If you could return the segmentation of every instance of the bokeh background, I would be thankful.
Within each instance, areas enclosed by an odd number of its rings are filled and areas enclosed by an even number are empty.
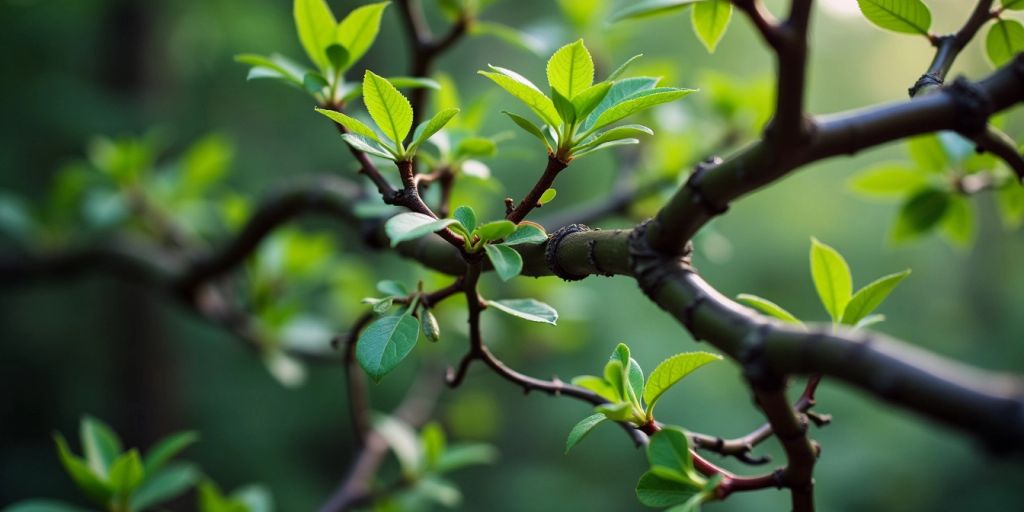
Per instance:
[[[272,378],[258,358],[230,335],[144,289],[97,275],[0,291],[0,506],[31,496],[81,501],[53,451],[51,431],[73,434],[84,413],[104,418],[134,447],[180,429],[197,429],[203,440],[186,454],[227,489],[258,482],[272,489],[279,510],[315,510],[343,475],[353,452],[341,371],[336,366],[312,366],[304,385],[290,389]],[[171,159],[198,138],[217,132],[235,148],[224,190],[254,200],[302,176],[323,172],[353,175],[354,163],[338,137],[312,111],[308,97],[274,83],[245,81],[246,70],[231,59],[241,52],[303,54],[294,34],[289,1],[243,0],[1,0],[0,47],[5,58],[0,86],[0,189],[35,206],[45,200],[61,167],[80,159],[93,136],[137,136],[158,128]],[[896,246],[886,236],[898,205],[865,201],[848,191],[847,177],[879,161],[906,158],[899,144],[855,156],[818,163],[736,204],[705,239],[696,263],[708,280],[727,294],[748,292],[771,298],[806,320],[826,320],[810,282],[807,255],[811,235],[831,244],[848,257],[857,287],[885,273],[911,268],[914,272],[883,307],[888,319],[878,329],[929,350],[991,370],[1020,371],[1023,362],[1024,236],[1002,226],[991,195],[976,197],[976,243],[956,250],[936,236]],[[491,441],[502,452],[499,464],[458,473],[464,510],[639,510],[632,488],[646,463],[618,429],[603,426],[567,456],[561,452],[570,427],[589,412],[583,404],[519,391],[477,366],[460,389],[443,393],[436,415],[453,439]],[[834,415],[834,424],[811,433],[824,449],[815,474],[820,510],[1020,510],[1024,467],[986,452],[970,440],[826,379],[819,394],[819,410]],[[605,27],[607,2],[592,1],[573,19],[554,1],[501,0],[482,16],[527,31],[550,50],[583,35],[605,73],[636,52],[646,54],[637,72],[661,73],[669,84],[704,90],[655,116],[660,135],[640,147],[661,154],[650,163],[673,172],[700,158],[723,127],[706,106],[723,76],[740,95],[760,103],[773,67],[769,54],[739,15],[714,56],[699,46],[686,14]],[[631,280],[594,277],[569,286],[553,278],[486,282],[489,296],[536,296],[555,306],[563,316],[556,328],[486,316],[487,340],[510,364],[536,376],[570,376],[598,371],[614,344],[625,340],[646,370],[679,351],[705,349],[645,299]],[[822,0],[814,16],[808,107],[821,114],[902,99],[932,57],[926,41],[878,31],[857,14],[855,0]],[[444,281],[408,262],[362,248],[356,233],[330,222],[304,221],[294,225],[304,233],[325,234],[331,247],[330,276],[306,290],[320,319],[309,335],[341,331],[377,279]],[[761,423],[734,365],[722,362],[699,371],[658,407],[663,421],[722,436],[740,436]],[[470,100],[495,88],[474,71],[494,62],[542,82],[544,59],[500,40],[482,37],[463,42],[438,62]],[[426,360],[455,363],[466,341],[457,303],[442,311],[443,342],[425,345],[372,392],[375,407],[385,411],[400,399]],[[532,140],[519,136],[502,144],[500,157],[485,160],[504,189],[462,194],[496,216],[504,195],[520,196],[542,167],[543,155]],[[542,214],[605,196],[615,179],[616,157],[610,152],[583,159],[564,175],[558,199]],[[379,40],[361,64],[386,75],[405,74],[405,45],[393,8],[387,12]],[[785,510],[789,502],[785,492],[765,491],[707,506],[720,511]],[[962,0],[930,0],[937,31],[954,30],[970,8]],[[990,68],[978,40],[961,57],[954,72],[978,77]],[[483,132],[496,133],[512,128],[497,112],[517,104],[497,94]],[[424,0],[437,32],[445,25],[432,0]],[[1006,121],[1011,133],[1024,133],[1019,114]],[[330,1],[342,14],[362,2]],[[758,450],[784,460],[770,441]],[[627,226],[632,221],[618,217],[598,225]],[[19,251],[17,242],[4,236],[3,247]],[[191,497],[176,506],[191,509]]]

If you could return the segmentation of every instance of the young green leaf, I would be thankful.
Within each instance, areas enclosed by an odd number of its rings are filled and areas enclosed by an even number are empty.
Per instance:
[[[691,15],[692,25],[700,41],[710,53],[714,53],[717,46],[725,33],[732,15],[733,8],[731,0],[705,0],[694,5]]]
[[[234,57],[237,62],[253,66],[246,80],[266,78],[281,80],[299,88],[303,87],[302,78],[309,71],[280,55],[273,55],[269,57],[252,54],[241,54]]]
[[[621,397],[620,401],[625,402],[631,409],[632,405],[628,403],[629,395],[626,386],[624,367],[621,361],[617,359],[611,359],[606,364],[603,371],[604,379],[613,390],[615,390],[616,396]]]
[[[556,325],[558,317],[557,311],[552,307],[542,302],[532,299],[504,299],[506,300],[487,301],[488,306],[493,307],[498,310],[507,314],[523,319],[535,322],[551,324]]]
[[[350,55],[347,49],[340,44],[333,44],[328,46],[325,53],[331,70],[335,73],[339,73],[345,69],[350,61]]]
[[[938,137],[933,134],[916,136],[908,140],[906,147],[911,159],[923,170],[935,173],[943,173],[949,169],[950,162],[944,146]]]
[[[652,417],[653,411],[657,402],[666,391],[695,370],[709,363],[723,359],[715,354],[704,352],[691,352],[678,354],[667,359],[661,363],[651,372],[646,385],[643,389],[643,398],[647,406],[648,417]]]
[[[334,35],[337,22],[325,0],[294,0],[293,13],[300,41],[310,59],[314,63],[322,70],[328,67],[327,57],[325,53],[326,48],[334,42]]]
[[[918,34],[927,36],[931,23],[931,12],[922,0],[857,0],[861,11],[868,20],[881,28],[901,33]]]
[[[477,234],[484,242],[488,242],[501,239],[507,237],[515,232],[517,228],[516,224],[506,220],[500,220],[487,223],[480,226],[477,230]]]
[[[935,227],[945,214],[950,204],[950,196],[947,192],[931,188],[927,188],[920,191],[903,204],[891,232],[891,239],[896,242],[903,242],[917,237]]]
[[[583,419],[574,426],[568,436],[566,443],[565,453],[567,453],[586,436],[599,424],[608,418],[602,413],[597,413]]]
[[[689,89],[665,88],[656,88],[639,92],[602,112],[590,128],[590,131],[598,129],[622,119],[637,112],[684,97],[696,91]]]
[[[398,148],[402,148],[403,141],[410,131],[413,118],[412,108],[408,100],[387,80],[367,70],[364,76],[363,87],[363,96],[364,102],[372,118],[377,125],[394,144]]]
[[[922,172],[909,169],[900,164],[884,164],[859,173],[853,176],[848,183],[851,189],[865,196],[878,197],[904,197],[920,189],[928,184],[927,176]]]
[[[640,401],[644,388],[644,378],[642,370],[637,362],[631,357],[630,350],[627,345],[623,343],[619,343],[613,351],[610,360],[619,362],[624,371],[623,377],[623,398],[638,406],[641,405]]]
[[[546,242],[548,238],[547,234],[539,225],[525,223],[518,226],[513,234],[506,236],[503,245],[538,244]]]
[[[370,324],[359,337],[356,348],[356,357],[361,366],[374,381],[378,382],[401,362],[416,345],[420,329],[419,322],[410,315],[403,315],[382,317]]]
[[[633,405],[628,402],[623,402],[619,403],[602,404],[595,407],[595,411],[596,411],[609,419],[615,421],[630,421],[636,419],[633,410]]]
[[[584,143],[576,147],[577,150],[582,151],[599,146],[607,142],[615,141],[635,137],[642,134],[653,135],[653,130],[643,125],[635,124],[618,126],[594,135],[592,138],[588,138]]]
[[[854,294],[844,312],[841,323],[848,325],[855,325],[875,310],[895,288],[899,283],[911,273],[910,269],[883,277],[863,287]]]
[[[671,507],[685,503],[698,494],[699,490],[696,485],[689,485],[670,479],[662,477],[649,470],[642,475],[636,487],[636,494],[638,501],[644,505],[657,508]],[[674,507],[671,511],[676,512]]]
[[[470,33],[474,35],[491,36],[511,45],[525,50],[539,57],[543,57],[548,48],[547,43],[543,40],[532,35],[509,26],[492,22],[479,20],[474,20],[470,28]]]
[[[359,7],[354,10],[339,23],[336,28],[335,41],[345,47],[348,52],[347,64],[351,65],[359,60],[372,45],[378,34],[382,15],[389,2],[380,2]]]
[[[574,385],[591,391],[610,402],[620,402],[625,399],[619,395],[617,390],[612,387],[604,378],[590,375],[574,377],[571,382]]]
[[[651,469],[661,475],[670,475],[682,481],[692,480],[699,488],[704,482],[693,474],[692,460],[689,449],[689,440],[684,430],[677,427],[667,426],[650,437],[650,441],[646,450],[647,456]]]
[[[561,119],[551,100],[531,82],[519,74],[507,69],[489,65],[493,72],[478,71],[478,73],[490,79],[529,107],[542,121],[550,126],[559,126]]]
[[[105,505],[111,494],[111,491],[106,482],[102,480],[100,476],[91,471],[84,461],[71,452],[64,437],[60,433],[55,433],[54,438],[57,448],[59,457],[66,471],[78,487],[94,502]]]
[[[477,227],[477,216],[474,210],[468,206],[460,206],[455,209],[452,217],[462,225],[467,232],[473,232]]]
[[[741,294],[736,297],[738,301],[763,313],[788,323],[799,325],[803,325],[801,321],[783,308],[775,303],[764,298],[750,294]]]
[[[143,459],[144,469],[147,475],[155,472],[160,469],[163,465],[187,447],[197,442],[199,438],[198,433],[187,431],[176,433],[161,440],[146,453]]]
[[[1001,66],[1009,62],[1015,55],[1024,51],[1024,26],[1019,21],[1004,19],[991,26],[986,38],[986,48],[987,56],[994,66]]]
[[[576,110],[571,101],[557,91],[552,90],[552,98],[553,104],[561,119],[564,124],[572,124],[576,122]]]
[[[618,77],[622,75],[630,65],[643,56],[643,54],[638,54],[628,59],[611,73],[606,79],[607,82],[611,82],[615,81]]]
[[[433,135],[442,129],[459,111],[458,109],[449,109],[437,113],[433,118],[419,125],[414,133],[413,142],[410,144],[409,151],[412,152]]]
[[[358,120],[343,113],[337,111],[319,108],[315,108],[315,111],[321,114],[347,129],[351,133],[358,135],[379,143],[381,142],[378,135],[370,127]]]
[[[950,204],[940,223],[941,233],[946,240],[955,247],[962,248],[968,248],[974,239],[975,231],[973,203],[965,197],[957,196],[950,196]]]
[[[643,91],[649,90],[655,88],[659,80],[651,77],[635,77],[621,80],[614,83],[602,100],[581,125],[581,129],[585,131],[590,130],[594,123],[601,114],[608,109]]]
[[[594,64],[589,52],[584,45],[583,40],[580,39],[572,43],[565,45],[554,53],[547,63],[547,77],[550,88],[570,101],[593,84],[594,74]]]
[[[854,325],[853,329],[861,329],[875,324],[884,321],[886,317],[880,314],[873,314],[867,316],[863,318]]]
[[[550,150],[550,146],[546,138],[540,128],[525,118],[516,114],[506,111],[501,112],[511,118],[514,123],[525,131],[539,140]]]
[[[574,115],[575,119],[584,119],[597,107],[607,94],[613,85],[613,82],[602,82],[586,89],[581,92],[571,101],[574,111]]]
[[[131,494],[142,482],[145,477],[145,472],[139,455],[137,450],[132,449],[118,458],[111,466],[108,476],[108,482],[112,491],[115,495],[126,496]]]
[[[843,257],[833,248],[824,244],[812,237],[812,244],[810,254],[810,261],[812,277],[819,297],[825,309],[830,315],[834,322],[839,322],[852,294],[852,279],[848,265]]]
[[[643,0],[631,4],[627,7],[620,10],[613,15],[609,21],[613,23],[616,22],[629,19],[637,19],[667,14],[686,8],[695,3],[701,2],[705,0]]]
[[[145,480],[139,488],[133,493],[130,502],[134,510],[144,510],[183,494],[199,480],[201,473],[196,467],[190,464],[179,463],[171,465],[152,474],[147,473]]]
[[[382,158],[392,160],[396,159],[395,154],[391,152],[392,150],[383,148],[381,145],[363,136],[352,133],[346,133],[341,135],[342,139],[350,146],[354,149],[372,155]]]
[[[573,158],[579,158],[600,150],[623,145],[632,145],[639,144],[639,139],[633,138],[626,138],[606,142],[593,146],[588,146],[584,149],[579,149],[573,152]]]
[[[391,242],[392,247],[396,246],[403,241],[412,240],[443,229],[459,221],[452,219],[435,219],[427,215],[415,212],[405,212],[397,215],[388,220],[385,225],[385,231]]]
[[[102,477],[106,477],[113,462],[120,456],[122,448],[120,440],[111,428],[101,421],[90,416],[85,416],[80,423],[80,436],[85,457],[92,472]]]
[[[557,190],[553,188],[549,188],[542,194],[538,201],[538,204],[543,205],[547,204],[555,199],[557,195]]]
[[[487,244],[484,247],[486,254],[499,278],[503,281],[507,281],[519,275],[522,270],[523,263],[522,258],[515,250],[507,246]]]

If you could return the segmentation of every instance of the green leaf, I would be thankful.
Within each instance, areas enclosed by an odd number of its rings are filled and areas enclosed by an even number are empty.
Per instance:
[[[640,406],[640,399],[643,393],[644,387],[644,378],[642,370],[637,362],[631,357],[629,347],[623,343],[619,343],[613,351],[609,360],[618,361],[624,370],[623,379],[623,398],[627,399],[634,404]]]
[[[267,488],[261,485],[250,484],[239,488],[231,493],[232,500],[243,505],[248,509],[244,512],[274,512],[273,496]]]
[[[78,487],[94,502],[105,505],[111,494],[111,490],[101,477],[90,470],[84,461],[72,453],[68,447],[66,441],[62,435],[57,433],[54,438],[62,464],[69,475]]]
[[[1009,10],[1024,10],[1024,0],[1001,0],[1002,8]]]
[[[420,436],[420,442],[423,452],[424,467],[429,470],[435,468],[446,447],[446,437],[443,430],[437,422],[430,422],[421,429]]]
[[[1015,55],[1024,51],[1024,25],[1017,21],[1003,19],[991,26],[986,38],[986,54],[994,66],[999,67],[1011,61]]]
[[[84,509],[59,501],[46,499],[32,499],[11,504],[3,509],[3,512],[89,512]]]
[[[586,436],[590,433],[592,429],[608,418],[602,413],[597,413],[583,419],[573,427],[568,436],[566,443],[565,453],[567,453]]]
[[[689,449],[689,440],[685,432],[677,427],[667,426],[651,436],[646,451],[651,469],[663,468],[667,473],[675,475],[684,480],[689,478],[693,470],[692,461]]]
[[[539,225],[525,223],[518,226],[514,233],[506,237],[503,243],[505,245],[532,244],[538,244],[546,242],[548,238],[547,234]]]
[[[863,318],[854,325],[854,329],[861,329],[881,322],[885,320],[885,316],[880,314],[873,314],[867,316]]]
[[[557,190],[553,188],[548,188],[541,196],[538,201],[538,204],[544,205],[552,201],[556,198],[557,194]]]
[[[383,317],[376,320],[365,329],[358,339],[356,349],[356,357],[364,371],[377,383],[401,362],[416,345],[420,329],[419,322],[410,315],[400,315]]]
[[[542,302],[532,299],[503,299],[505,300],[487,301],[488,306],[493,307],[498,310],[507,314],[523,319],[535,322],[551,324],[556,325],[558,317],[557,311],[552,307]]]
[[[529,34],[503,24],[485,21],[474,20],[470,28],[472,35],[478,35],[491,36],[501,40],[509,44],[523,49],[539,57],[543,57],[547,48],[547,44],[542,40]]]
[[[325,0],[294,0],[293,13],[300,41],[309,58],[322,70],[328,67],[327,58],[325,52],[326,48],[334,42],[334,35],[337,22]]]
[[[564,124],[574,124],[576,121],[576,110],[572,103],[572,101],[565,97],[557,91],[552,90],[552,96],[553,104]]]
[[[489,156],[493,156],[497,151],[497,145],[494,140],[484,137],[468,137],[459,141],[455,151],[456,158],[462,158],[468,156],[484,157]]]
[[[581,125],[581,129],[585,131],[589,131],[599,116],[608,109],[643,91],[650,90],[656,86],[659,80],[651,77],[635,77],[625,79],[615,82],[602,100],[594,110]]]
[[[604,378],[588,375],[584,375],[572,379],[571,383],[576,386],[589,390],[602,397],[610,402],[619,402],[624,399],[619,395],[617,390],[612,387]]]
[[[372,129],[362,122],[343,113],[332,110],[319,108],[315,108],[315,111],[321,114],[347,129],[351,133],[358,135],[379,143],[381,142],[378,135]]]
[[[90,416],[85,416],[80,423],[80,437],[86,461],[93,473],[103,478],[107,476],[111,466],[121,453],[122,447],[120,440],[111,428],[101,421]]]
[[[187,431],[173,434],[161,440],[147,452],[143,459],[143,463],[146,474],[150,474],[158,470],[166,463],[187,447],[195,443],[199,440],[199,435],[195,432]]]
[[[202,195],[208,191],[210,187],[221,180],[225,175],[234,156],[234,149],[229,141],[225,136],[218,134],[212,134],[204,137],[190,146],[181,163],[182,171],[180,192],[184,197],[194,198]]]
[[[477,230],[477,235],[485,242],[489,242],[507,237],[516,231],[517,225],[508,220],[500,220],[487,223],[480,226]]]
[[[632,145],[639,144],[639,139],[633,138],[627,138],[625,139],[620,139],[607,142],[592,146],[588,146],[584,149],[579,149],[573,152],[573,157],[576,159],[600,150],[623,145]]]
[[[382,16],[384,10],[390,2],[380,2],[359,7],[354,10],[337,25],[335,40],[348,50],[348,65],[353,64],[359,60],[373,44],[378,34]]]
[[[607,94],[613,85],[613,82],[602,82],[586,89],[579,93],[571,102],[573,107],[576,119],[584,119],[597,107]]]
[[[433,118],[419,125],[415,131],[413,141],[410,146],[409,151],[413,151],[433,135],[442,129],[459,111],[459,109],[449,109],[437,113]]]
[[[927,36],[931,23],[931,13],[927,6],[920,0],[857,0],[861,11],[867,19],[879,27],[892,31],[902,33],[918,34]]]
[[[605,80],[609,82],[612,82],[622,75],[630,65],[643,56],[643,54],[638,54],[628,59],[611,73]],[[699,1],[697,0],[691,0],[694,1]]]
[[[510,70],[494,66],[489,66],[494,72],[478,71],[478,73],[490,79],[528,106],[541,120],[550,126],[555,127],[560,125],[560,117],[551,100],[532,83],[524,77]]]
[[[824,307],[834,322],[839,322],[852,294],[852,279],[848,265],[845,260],[836,250],[812,237],[812,244],[810,254],[810,261],[812,277],[819,297]]]
[[[307,72],[303,78],[303,88],[308,92],[315,95],[323,92],[329,85],[325,78],[321,74],[314,72]]]
[[[799,325],[804,325],[801,321],[783,308],[775,303],[764,298],[750,294],[741,294],[736,297],[738,301],[755,309],[763,313],[788,323]]]
[[[364,76],[363,87],[363,98],[370,115],[377,125],[394,144],[397,148],[401,149],[404,140],[410,131],[413,118],[412,108],[408,100],[387,80],[367,70]]]
[[[391,449],[399,463],[403,476],[411,479],[415,477],[422,467],[421,460],[422,451],[420,445],[420,441],[413,428],[399,418],[381,415],[375,415],[373,419],[374,429],[385,441]]]
[[[411,240],[422,237],[434,232],[442,230],[458,221],[454,219],[436,219],[424,214],[413,212],[405,212],[397,215],[388,220],[385,225],[385,231],[390,240],[393,247],[404,241]]]
[[[622,402],[618,403],[602,404],[595,407],[595,411],[609,419],[615,421],[628,421],[635,420],[635,416],[633,412],[633,405],[629,402]],[[621,366],[616,360],[616,366]]]
[[[281,80],[299,88],[303,86],[302,80],[308,70],[290,60],[285,57],[276,54],[269,57],[253,54],[241,54],[234,57],[235,61],[252,66],[247,80],[266,78]]]
[[[665,392],[685,377],[697,369],[709,363],[723,359],[715,354],[704,352],[691,352],[678,354],[663,361],[652,371],[643,390],[643,398],[647,405],[647,414],[651,417],[656,403]]]
[[[345,69],[346,69],[350,61],[350,55],[347,49],[343,46],[339,44],[333,44],[328,46],[325,52],[330,67],[335,73],[339,73]]]
[[[856,174],[849,182],[850,189],[863,195],[875,197],[904,197],[909,194],[920,189],[928,184],[928,179],[924,173],[907,168],[903,165],[890,163],[881,165]]]
[[[395,160],[396,156],[387,149],[383,148],[379,144],[360,135],[351,133],[341,134],[342,139],[352,148],[365,153],[390,160]]]
[[[542,142],[550,151],[550,146],[546,138],[540,128],[525,118],[516,114],[506,111],[502,111],[502,113],[508,116],[519,127]]]
[[[456,220],[469,232],[473,232],[477,227],[477,216],[474,210],[468,206],[460,206],[454,210],[453,217]]]
[[[684,97],[696,91],[689,89],[662,88],[655,88],[637,93],[602,112],[589,130],[594,130],[615,122],[635,113],[665,103]]]
[[[642,475],[636,487],[636,497],[645,506],[664,508],[684,503],[699,493],[700,489],[693,485],[687,485],[677,481],[663,478],[650,471]]]
[[[115,495],[126,496],[130,495],[142,482],[145,477],[145,471],[141,459],[137,450],[132,449],[118,458],[111,466],[108,477],[108,482],[112,491]]]
[[[643,0],[635,2],[613,14],[609,22],[616,22],[629,19],[637,19],[667,14],[686,8],[695,3],[701,2],[705,0]]]
[[[948,193],[937,189],[928,188],[920,191],[903,204],[891,232],[891,239],[896,242],[903,242],[917,237],[935,227],[944,216],[950,204],[950,197]]]
[[[923,170],[935,173],[944,173],[950,166],[949,158],[943,145],[939,138],[933,134],[929,134],[911,138],[907,143],[907,149],[910,156],[915,163]]]
[[[594,65],[590,54],[584,45],[583,40],[581,39],[564,46],[555,52],[549,60],[546,67],[548,82],[551,89],[569,100],[573,100],[576,96],[591,86],[594,78]]]
[[[858,290],[852,297],[843,314],[841,323],[847,325],[855,325],[875,310],[895,288],[899,283],[911,273],[910,269],[882,277]]]
[[[144,482],[132,496],[131,501],[134,510],[143,510],[176,497],[180,495],[196,484],[201,475],[198,469],[193,465],[180,463],[170,465],[150,475],[147,471],[147,476]]]
[[[604,379],[615,392],[618,399],[614,402],[625,402],[629,400],[628,392],[625,387],[626,386],[624,368],[621,361],[613,359],[608,361],[605,366],[603,373]]]
[[[523,265],[522,257],[513,249],[507,246],[501,245],[493,245],[489,244],[484,246],[486,254],[499,278],[503,281],[507,281],[515,277],[521,273]]]
[[[498,456],[497,450],[491,446],[479,443],[464,443],[460,444],[455,444],[448,448],[441,456],[435,468],[438,473],[443,473],[474,465],[491,464],[497,460]]]
[[[973,203],[966,198],[959,196],[950,196],[950,203],[945,214],[942,219],[940,227],[944,238],[953,245],[960,248],[968,248],[974,239],[975,231]]]
[[[714,53],[717,46],[725,33],[732,15],[733,8],[730,0],[706,0],[696,4],[693,9],[691,17],[692,24],[696,34],[701,42],[710,53]]]
[[[654,131],[644,125],[634,124],[618,126],[599,133],[588,139],[582,144],[576,147],[577,150],[584,151],[601,145],[607,142],[616,141],[635,137],[642,134],[653,135]]]

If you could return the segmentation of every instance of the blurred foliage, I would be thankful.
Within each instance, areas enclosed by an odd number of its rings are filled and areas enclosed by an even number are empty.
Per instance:
[[[0,32],[14,80],[0,81],[0,98],[11,121],[0,126],[0,247],[4,251],[48,251],[123,238],[152,240],[171,251],[180,242],[207,247],[220,244],[247,219],[259,199],[305,175],[329,171],[355,178],[355,165],[337,136],[313,112],[309,97],[246,79],[233,56],[247,51],[301,55],[288,2],[196,0],[147,4],[130,0],[10,0],[0,3]],[[313,510],[334,487],[356,450],[337,367],[301,366],[282,349],[328,350],[330,339],[356,321],[377,281],[389,279],[436,289],[450,281],[386,253],[367,253],[350,229],[311,218],[273,233],[235,278],[244,291],[240,306],[257,317],[266,371],[231,335],[129,285],[98,278],[0,293],[0,382],[10,394],[0,405],[0,506],[34,496],[81,502],[53,452],[48,431],[69,429],[86,410],[111,419],[130,446],[152,445],[167,432],[190,427],[204,433],[191,458],[232,493],[203,480],[196,495],[203,510],[230,510],[266,495],[243,484],[264,481],[282,510]],[[885,331],[947,356],[995,370],[1020,370],[1024,270],[1016,264],[1023,249],[1024,195],[1003,166],[950,133],[886,148],[858,157],[819,164],[743,201],[698,238],[697,265],[722,292],[754,291],[786,305],[800,319],[818,306],[801,262],[809,236],[827,239],[868,276],[913,266],[916,276],[887,302]],[[543,206],[539,218],[606,195],[620,167],[635,168],[634,182],[674,184],[708,154],[726,154],[755,137],[771,113],[773,65],[757,35],[736,15],[725,33],[713,23],[695,33],[698,13],[670,9],[660,17],[606,22],[632,2],[561,0],[554,2],[425,0],[432,25],[442,27],[461,6],[481,14],[471,36],[441,60],[431,88],[435,112],[458,107],[462,112],[420,157],[461,171],[452,204],[471,206],[482,220],[501,217],[504,195],[519,196],[539,175],[545,158],[534,140],[516,133],[500,111],[516,105],[474,72],[495,61],[530,76],[543,76],[546,55],[583,36],[600,77],[641,52],[630,73],[701,90],[684,101],[659,107],[641,117],[656,132],[638,147],[599,153],[560,177],[557,200]],[[390,461],[381,481],[417,474],[413,490],[380,507],[443,504],[470,510],[636,509],[632,480],[650,467],[617,429],[594,430],[591,440],[563,458],[561,436],[586,410],[582,405],[522,393],[481,370],[472,372],[459,390],[444,393],[437,417],[455,438],[489,441],[503,449],[502,464],[440,477],[437,452],[446,444],[436,425],[396,442],[416,446],[412,459]],[[898,502],[900,510],[1009,509],[1019,502],[1020,467],[984,456],[968,441],[825,381],[818,401],[837,421],[812,435],[826,448],[815,475],[822,510],[860,510]],[[557,329],[489,312],[483,319],[489,343],[509,364],[536,376],[584,374],[621,339],[633,340],[631,357],[647,366],[693,346],[688,336],[644,299],[629,280],[592,278],[569,287],[554,278],[502,282],[488,275],[483,282],[487,297],[536,297],[560,311]],[[877,31],[843,0],[822,0],[814,21],[809,102],[812,112],[829,112],[902,98],[930,60],[932,49],[923,38]],[[729,436],[742,435],[761,422],[733,365],[710,365],[680,399],[660,401],[659,413],[688,428]],[[444,342],[418,344],[417,354],[372,391],[375,405],[386,411],[403,396],[424,358],[455,362],[465,347],[464,300],[456,298],[433,309]],[[350,81],[368,67],[384,77],[403,77],[407,68],[400,22],[384,13],[377,41],[347,74]],[[1016,47],[1019,31],[1011,20],[980,35],[960,58],[955,71],[979,77]],[[713,510],[782,510],[788,501],[782,492],[732,496]],[[934,0],[926,29],[952,31],[967,14],[964,2]],[[652,214],[665,198],[657,194],[600,226],[618,227]],[[855,194],[896,199],[892,207],[862,202],[836,184],[847,178]],[[1014,136],[1024,131],[1020,113],[1010,113],[1001,127]],[[316,95],[332,89],[330,62],[320,72],[326,87],[303,89]],[[614,472],[630,475],[628,485],[595,485]],[[331,1],[335,13],[348,13],[364,2]],[[358,209],[369,216],[387,210],[369,202]],[[961,249],[953,251],[926,234],[933,231]],[[479,447],[476,461],[492,460],[494,452]],[[762,449],[780,459],[781,451],[769,442]]]

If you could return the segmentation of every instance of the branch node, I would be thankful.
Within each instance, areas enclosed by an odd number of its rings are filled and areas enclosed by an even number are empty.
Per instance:
[[[941,77],[931,73],[925,73],[918,79],[912,87],[908,88],[908,92],[911,97],[915,97],[921,89],[931,86],[936,86],[934,87],[942,86],[944,82]]]
[[[782,390],[785,386],[785,378],[771,369],[764,356],[766,351],[766,337],[772,328],[772,324],[762,323],[753,327],[748,333],[743,342],[743,348],[738,355],[738,360],[742,366],[744,375],[754,388],[769,391]]]
[[[588,261],[598,274],[607,277],[613,277],[614,273],[609,272],[601,268],[601,267],[596,256],[596,252],[597,240],[589,240],[587,243],[587,255]]]
[[[691,257],[693,249],[692,243],[687,243],[681,255],[669,255],[656,250],[650,245],[647,235],[648,228],[653,224],[658,223],[658,219],[647,219],[635,227],[628,237],[629,259],[630,267],[641,289],[648,297],[657,302],[656,297],[659,290],[670,276],[678,272],[693,272]]]
[[[696,165],[694,170],[687,180],[685,187],[688,188],[693,196],[694,203],[698,205],[706,211],[712,217],[723,214],[728,211],[728,205],[719,205],[708,199],[703,191],[700,187],[700,181],[708,170],[721,164],[724,160],[717,156],[711,156]]]
[[[565,237],[575,233],[591,231],[592,229],[585,225],[581,224],[573,224],[563,227],[552,233],[546,243],[545,252],[545,263],[554,275],[566,281],[579,281],[589,276],[587,274],[581,275],[575,275],[568,272],[558,263],[557,253],[559,246]]]

